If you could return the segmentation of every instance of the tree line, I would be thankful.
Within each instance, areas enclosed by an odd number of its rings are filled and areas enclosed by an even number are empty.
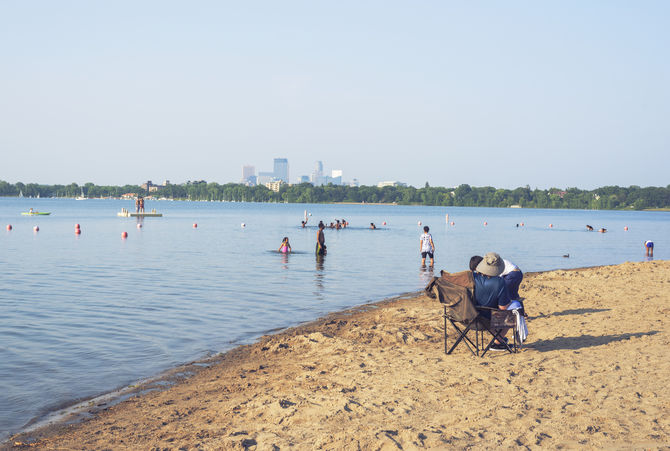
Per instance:
[[[49,185],[0,182],[0,196],[53,197],[76,197],[82,194],[90,198],[120,197],[124,194],[131,193],[182,200],[311,203],[393,203],[403,205],[492,207],[510,207],[568,209],[657,209],[670,207],[670,187],[608,186],[590,190],[571,188],[532,189],[528,186],[510,190],[491,187],[476,187],[464,184],[454,188],[424,186],[420,188],[409,186],[386,187],[364,186],[357,187],[336,185],[314,186],[308,183],[281,186],[277,193],[263,186],[249,186],[233,183],[221,184],[202,181],[162,187],[156,192],[148,193],[138,185],[110,186],[101,186],[90,183],[81,186],[75,183],[67,185]]]

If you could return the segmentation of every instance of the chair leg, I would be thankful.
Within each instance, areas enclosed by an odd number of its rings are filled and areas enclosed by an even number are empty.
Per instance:
[[[446,306],[444,306],[444,311],[443,315],[444,323],[444,348],[445,354],[448,354],[447,349],[447,313]]]

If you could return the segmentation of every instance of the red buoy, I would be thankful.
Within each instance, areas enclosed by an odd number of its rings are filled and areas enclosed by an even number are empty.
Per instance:
[[[124,231],[121,235],[124,239],[128,237],[128,233]]]
[[[7,231],[11,231],[12,229],[12,225],[10,224],[9,223],[6,227]]]
[[[387,222],[385,221],[381,224],[385,226],[387,225]]]
[[[198,224],[197,223],[193,223],[193,228],[197,228],[198,226]]]
[[[454,226],[455,224],[455,223],[453,220],[450,224],[452,225],[450,226]]]
[[[549,227],[552,228],[553,228],[553,224],[549,224]]]
[[[628,226],[625,226],[624,229],[626,231],[628,231]]]
[[[485,226],[489,225],[488,224],[485,220],[484,225]]]
[[[75,229],[80,229],[80,224],[76,223],[78,224],[75,224]]]
[[[34,229],[32,229],[36,232],[40,231],[39,230],[39,227],[38,226],[34,226]]]
[[[138,229],[142,228],[142,224],[140,223],[138,223],[137,226]]]
[[[79,228],[75,228],[75,234],[77,235],[81,234],[81,229]]]

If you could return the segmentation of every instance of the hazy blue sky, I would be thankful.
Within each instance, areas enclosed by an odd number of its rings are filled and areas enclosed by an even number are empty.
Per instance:
[[[666,1],[379,1],[40,1],[0,0],[0,179],[12,182],[125,184],[168,179],[175,183],[198,179],[220,182],[239,181],[244,163],[271,172],[273,157],[289,158],[291,180],[311,172],[316,160],[322,160],[326,169],[343,169],[345,181],[355,177],[364,185],[395,179],[414,185],[471,185],[591,188],[606,185],[665,186],[669,184],[670,102],[670,2]]]

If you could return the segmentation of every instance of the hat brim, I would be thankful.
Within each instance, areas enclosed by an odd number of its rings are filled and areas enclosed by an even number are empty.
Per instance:
[[[504,270],[504,263],[496,265],[490,265],[486,264],[486,260],[484,259],[476,266],[476,271],[482,274],[493,277],[500,276]]]

